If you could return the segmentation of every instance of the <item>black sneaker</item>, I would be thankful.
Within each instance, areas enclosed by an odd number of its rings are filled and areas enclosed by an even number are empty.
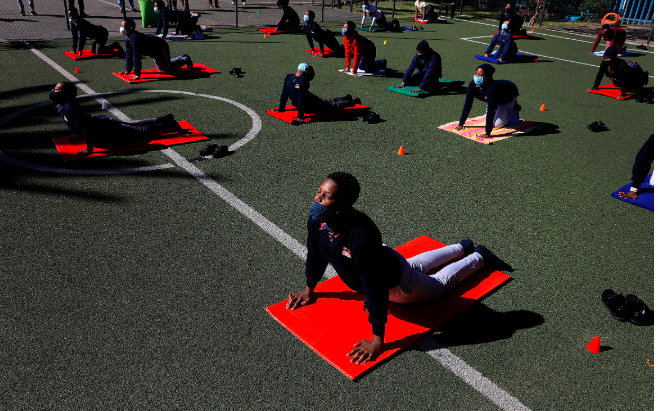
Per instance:
[[[19,12],[21,16],[25,16],[26,15],[24,10],[20,10],[20,12]]]
[[[217,144],[208,144],[206,147],[199,151],[199,154],[202,156],[206,156],[214,153],[218,146]]]
[[[654,96],[653,94],[649,94],[648,96],[647,94],[646,103],[649,104],[654,104]]]
[[[220,146],[213,152],[212,157],[216,158],[220,158],[225,156],[229,154],[228,146],[224,145]]]
[[[640,103],[644,103],[647,96],[645,95],[647,94],[641,94],[637,95],[635,100]]]
[[[619,321],[627,321],[629,318],[629,311],[626,298],[623,295],[615,293],[612,289],[605,289],[601,297],[601,300],[606,307],[610,312],[613,318]]]
[[[192,69],[193,68],[193,64],[192,60],[189,55],[186,54],[182,56],[186,58],[186,64],[188,69]]]
[[[35,10],[31,9],[30,12],[31,15],[36,16],[37,14]]]
[[[469,239],[465,239],[460,242],[464,250],[464,257],[465,257],[471,254],[475,251],[475,247],[473,241]]]
[[[509,271],[513,272],[514,269],[498,257],[491,251],[486,247],[482,245],[478,245],[474,250],[474,252],[480,254],[483,258],[485,267],[492,268],[492,269]]]
[[[629,312],[628,320],[632,323],[636,325],[648,325],[651,323],[650,318],[651,311],[647,305],[636,296],[632,294],[627,294],[626,299],[627,304],[630,314]]]
[[[515,102],[513,107],[517,112],[517,113],[521,111],[522,107],[517,103],[519,102]]]

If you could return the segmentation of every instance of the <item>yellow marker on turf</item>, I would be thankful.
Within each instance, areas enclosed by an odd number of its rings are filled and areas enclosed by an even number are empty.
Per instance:
[[[384,43],[385,46],[387,44],[387,40],[385,40]]]

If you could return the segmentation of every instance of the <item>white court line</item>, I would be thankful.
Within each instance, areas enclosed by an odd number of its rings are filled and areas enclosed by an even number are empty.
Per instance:
[[[265,231],[300,258],[306,260],[307,248],[301,244],[255,210],[234,195],[180,155],[170,147],[161,151],[178,165],[192,175],[200,182],[232,206],[238,211]],[[439,360],[432,351],[428,352],[432,357],[436,359],[468,384],[491,400],[505,411],[529,410],[515,398],[500,388],[446,349],[442,348],[442,354],[449,357],[453,362],[449,367],[445,361]],[[28,48],[52,67],[89,94],[97,94],[60,66],[27,43],[24,43]],[[416,343],[422,347],[432,347],[437,344],[430,337],[425,337]],[[129,122],[130,118],[114,107],[109,105],[113,109],[112,113],[124,121]],[[337,274],[329,264],[324,276],[330,278]],[[498,398],[512,399],[501,402]]]

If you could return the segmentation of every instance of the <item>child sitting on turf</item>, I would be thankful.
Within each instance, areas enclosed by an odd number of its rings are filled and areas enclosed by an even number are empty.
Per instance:
[[[293,105],[298,111],[296,120],[303,123],[305,113],[315,114],[322,113],[356,105],[361,103],[360,98],[353,99],[351,95],[329,99],[321,99],[309,91],[310,83],[313,79],[315,74],[313,68],[302,62],[298,67],[296,74],[288,74],[285,78],[283,87],[280,98],[278,112],[284,112],[288,99],[290,99]]]
[[[358,34],[356,30],[356,24],[352,21],[346,21],[343,27],[342,31],[346,62],[346,68],[342,71],[349,72],[352,65],[352,75],[357,75],[358,68],[368,73],[372,73],[377,71],[386,69],[387,60],[375,60],[376,54],[376,47],[373,42]]]
[[[509,27],[509,20],[502,23],[501,29],[494,37],[483,57],[491,57],[496,59],[500,62],[513,59],[519,51]],[[501,47],[497,51],[489,56],[489,55],[497,44]]]
[[[183,131],[174,118],[172,114],[157,118],[148,119],[130,123],[119,121],[104,115],[92,117],[83,110],[74,100],[77,95],[77,89],[72,83],[59,82],[49,95],[50,99],[57,104],[57,108],[63,120],[67,126],[76,136],[69,138],[69,141],[75,141],[84,140],[87,146],[87,150],[80,150],[74,157],[81,157],[91,155],[95,147],[109,147],[132,142],[138,140],[149,140],[153,137],[160,134]]]
[[[519,114],[521,107],[517,102],[517,98],[519,94],[517,86],[509,80],[493,80],[493,75],[495,71],[494,67],[489,64],[483,64],[478,67],[474,76],[474,80],[470,82],[467,91],[463,109],[459,124],[455,129],[458,131],[464,130],[464,125],[471,110],[474,98],[487,102],[485,129],[485,133],[482,137],[489,138],[494,127],[498,128],[508,125],[515,125],[520,123]]]
[[[316,296],[314,290],[323,276],[328,264],[332,265],[340,278],[349,288],[364,296],[364,303],[372,329],[373,339],[357,341],[347,355],[352,363],[359,364],[376,360],[383,350],[385,331],[390,301],[402,304],[420,303],[439,299],[450,289],[481,268],[502,265],[492,252],[482,245],[474,246],[473,241],[466,239],[459,243],[423,253],[406,260],[399,252],[382,244],[382,235],[373,221],[366,215],[352,207],[359,197],[360,185],[354,176],[343,172],[336,172],[329,175],[319,188],[311,206],[307,226],[306,286],[303,291],[290,294],[286,309],[295,310],[314,303]],[[450,263],[435,274],[429,274],[434,268]]]
[[[324,53],[324,47],[325,45],[334,52],[339,52],[342,47],[341,47],[331,31],[326,29],[321,29],[318,23],[314,21],[315,13],[311,10],[307,10],[303,18],[304,22],[303,29],[306,35],[307,40],[311,50],[309,54],[313,55],[315,50],[313,40],[317,41],[319,43],[320,53],[321,57]]]
[[[442,74],[441,56],[430,47],[426,40],[422,40],[417,46],[417,52],[414,56],[410,65],[403,76],[401,85],[395,86],[397,88],[403,88],[407,85],[419,85],[418,89],[411,90],[410,93],[418,93],[424,91],[432,91]],[[414,69],[418,69],[418,72],[414,74]]]
[[[618,58],[618,50],[616,46],[610,46],[604,53],[603,59],[593,87],[587,91],[597,90],[604,75],[610,78],[614,86],[621,88],[621,94],[616,98],[621,99],[625,97],[627,92],[633,92],[640,91],[644,85],[648,84],[649,75],[648,71],[643,71],[639,64],[635,62],[626,61]]]
[[[289,0],[277,0],[277,5],[283,9],[283,14],[280,20],[276,25],[276,31],[299,30],[300,19],[296,12],[289,6]]]
[[[106,46],[109,34],[107,29],[99,25],[93,25],[79,15],[77,8],[73,7],[68,10],[68,17],[71,24],[71,30],[73,41],[73,52],[77,52],[81,57],[87,38],[93,39],[91,51],[95,54],[113,53],[116,48],[122,55],[124,51],[118,41]]]
[[[418,14],[420,9],[422,16],[421,21],[434,21],[438,19],[437,13],[434,10],[433,6],[425,2],[425,0],[416,0],[414,4],[415,8],[415,13],[414,20],[418,20]]]
[[[604,24],[599,32],[591,50],[588,54],[594,53],[602,37],[606,40],[606,49],[614,45],[622,54],[626,51],[626,47],[624,46],[626,38],[626,34],[624,30],[620,27],[612,27],[608,24]]]
[[[158,70],[166,74],[171,74],[186,64],[188,69],[194,67],[191,59],[187,54],[171,59],[170,56],[169,46],[165,40],[159,37],[153,35],[140,33],[136,31],[135,21],[131,19],[127,19],[122,22],[120,29],[120,33],[126,36],[126,54],[125,71],[120,74],[127,75],[134,70],[134,76],[130,78],[131,81],[138,80],[141,75],[141,63],[142,55],[146,55],[152,58]]]
[[[362,29],[365,22],[367,16],[372,18],[371,26],[368,30],[372,32],[375,24],[385,29],[389,29],[389,25],[386,20],[384,13],[379,10],[373,5],[369,4],[368,0],[363,0],[362,3],[363,14],[360,28],[361,27]]]
[[[185,11],[169,10],[165,5],[164,0],[156,0],[154,10],[158,15],[158,20],[155,35],[159,35],[162,33],[163,38],[167,37],[170,22],[176,23],[176,34],[187,35],[194,32],[196,29],[196,24],[199,16],[192,16],[189,11]]]

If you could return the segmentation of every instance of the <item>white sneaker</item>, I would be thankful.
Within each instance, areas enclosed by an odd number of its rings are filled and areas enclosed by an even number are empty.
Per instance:
[[[235,1],[231,1],[233,2],[230,4],[235,5]]]

